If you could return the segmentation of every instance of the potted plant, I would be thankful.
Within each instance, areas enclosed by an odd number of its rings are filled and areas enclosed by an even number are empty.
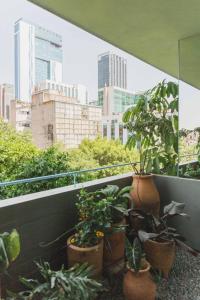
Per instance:
[[[168,226],[168,220],[176,216],[188,216],[183,212],[185,204],[179,203],[172,201],[170,204],[164,207],[164,215],[157,220],[153,215],[140,212],[143,219],[144,228],[143,230],[139,230],[138,234],[139,238],[143,244],[145,253],[148,260],[153,267],[161,272],[166,279],[173,265],[175,257],[175,245],[183,247],[187,250],[194,255],[198,254],[195,250],[188,246],[184,243],[184,239],[181,235],[177,233],[175,228]],[[136,214],[139,214],[138,210]]]
[[[2,290],[3,285],[1,284],[3,276],[11,264],[11,263],[15,261],[18,256],[20,252],[20,238],[18,233],[16,229],[14,229],[10,232],[12,233],[5,232],[1,234],[0,235],[0,299],[2,299],[2,294],[5,294],[5,290]]]
[[[79,195],[79,200],[76,205],[77,206],[79,218],[80,222],[75,226],[75,234],[69,237],[67,241],[67,250],[68,262],[69,266],[73,266],[76,263],[82,263],[86,262],[90,265],[94,266],[94,276],[100,276],[102,271],[103,257],[103,241],[105,233],[111,226],[111,216],[109,203],[106,199],[102,199],[98,192],[88,192],[82,189]]]
[[[36,263],[36,264],[41,275],[42,281],[40,281],[33,279],[20,278],[20,282],[28,289],[18,293],[9,292],[10,299],[25,300],[35,300],[39,299],[44,300],[62,300],[64,299],[69,300],[73,299],[80,300],[89,300],[94,299],[98,295],[96,294],[102,290],[102,284],[90,278],[92,273],[92,268],[86,264],[76,265],[68,270],[64,269],[64,267],[57,271],[53,271],[50,267],[49,263],[46,262],[42,264]]]
[[[141,244],[138,238],[136,237],[133,242],[133,246],[126,238],[126,248],[127,268],[127,272],[124,277],[123,286],[123,291],[124,295],[127,300],[132,300],[136,299],[141,300],[155,300],[156,292],[156,284],[152,281],[151,276],[149,272],[150,268],[150,264],[145,260],[142,250]]]
[[[133,164],[133,168],[135,173],[133,176],[133,189],[131,193],[133,202],[135,207],[143,210],[152,214],[156,217],[159,217],[160,203],[159,194],[153,181],[153,177],[152,173],[164,173],[170,175],[176,175],[178,158],[178,87],[176,83],[171,82],[167,82],[164,80],[152,89],[140,96],[136,104],[125,112],[123,116],[123,121],[129,133],[129,137],[126,145],[129,149],[136,148],[139,150],[140,158],[139,170],[136,168],[137,164]]]
[[[130,199],[130,191],[131,187],[129,186],[125,187],[121,189],[116,185],[109,185],[99,191],[102,196],[108,203],[110,208],[109,210],[111,214],[111,227],[105,232],[104,245],[104,249],[103,258],[105,266],[109,266],[113,265],[117,262],[120,262],[121,259],[124,259],[125,245],[125,236],[126,220],[125,218],[128,214],[127,210],[128,208],[128,203]]]

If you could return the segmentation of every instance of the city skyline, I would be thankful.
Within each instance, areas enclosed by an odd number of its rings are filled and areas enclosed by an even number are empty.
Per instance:
[[[3,46],[0,50],[0,83],[14,84],[14,34],[13,32],[14,24],[19,18],[24,18],[49,30],[59,33],[63,38],[63,82],[67,84],[82,84],[86,86],[88,90],[88,99],[93,100],[97,100],[98,96],[98,55],[107,51],[111,51],[123,57],[127,60],[127,89],[136,92],[149,89],[165,78],[168,80],[177,80],[140,60],[96,37],[73,25],[25,0],[7,0],[1,8],[0,14],[1,18],[0,35],[1,41],[4,41]],[[183,83],[181,85],[181,96],[185,100],[180,103],[180,127],[191,128],[197,127],[199,124],[198,112],[200,108],[199,91]],[[189,95],[191,101],[187,101]],[[192,114],[188,117],[189,111]]]
[[[0,72],[0,83],[6,82],[14,84],[14,45],[13,30],[14,24],[18,19],[23,18],[59,34],[63,37],[63,83],[73,84],[77,83],[85,85],[88,89],[89,93],[89,99],[97,99],[98,83],[98,67],[97,63],[98,55],[108,51],[112,51],[119,55],[124,57],[127,61],[128,68],[127,72],[128,76],[127,81],[127,88],[130,90],[135,91],[148,89],[164,78],[171,78],[170,76],[145,63],[121,50],[71,24],[52,14],[24,0],[16,0],[14,1],[8,0],[2,8],[1,15],[1,21],[5,26],[0,26],[0,37],[5,40],[6,47],[1,50],[0,63],[3,67],[5,73]]]

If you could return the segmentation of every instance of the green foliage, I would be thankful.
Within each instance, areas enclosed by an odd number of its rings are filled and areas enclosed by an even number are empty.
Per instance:
[[[38,151],[36,147],[31,143],[31,139],[28,135],[16,132],[12,127],[5,123],[0,119],[0,175],[0,179],[12,179],[21,165],[23,161],[30,159],[35,155],[37,155]]]
[[[54,146],[42,151],[38,151],[36,155],[28,159],[22,161],[16,170],[13,170],[13,179],[22,179],[48,175],[65,172],[69,172],[68,157],[68,153],[61,151],[58,147]],[[68,177],[62,177],[64,178],[44,180],[31,183],[21,184],[2,188],[1,197],[2,199],[15,196],[46,190],[66,185],[72,183],[72,179]]]
[[[193,178],[200,179],[200,169],[199,162],[198,164],[193,166],[193,165],[188,164],[185,168],[185,170],[182,169],[184,168],[180,168],[180,170],[179,175],[184,177]]]
[[[185,240],[184,237],[177,233],[175,228],[172,227],[168,225],[169,221],[170,220],[175,217],[178,216],[184,217],[188,217],[188,216],[184,211],[185,205],[186,204],[173,201],[172,202],[164,207],[163,211],[163,215],[158,219],[156,218],[152,215],[148,213],[141,211],[137,210],[137,216],[140,215],[140,216],[143,221],[142,227],[143,229],[138,231],[138,236],[141,242],[145,242],[145,241],[150,239],[162,242],[169,241],[174,241],[177,245],[182,247],[194,255],[198,254],[195,250],[190,247],[183,242]]]
[[[160,173],[162,169],[164,173],[171,175],[176,175],[177,162],[178,156],[178,84],[171,82],[167,82],[164,80],[157,85],[157,86],[140,96],[136,105],[130,108],[124,113],[123,120],[127,129],[130,133],[130,135],[126,146],[130,149],[139,149],[140,155],[140,168],[139,173],[143,174],[151,172]]]
[[[90,278],[92,274],[92,268],[86,264],[76,265],[70,269],[66,271],[63,266],[60,271],[55,271],[51,270],[50,265],[46,262],[42,264],[36,263],[43,280],[41,281],[31,279],[21,278],[21,282],[27,289],[26,291],[20,292],[16,294],[9,292],[10,298],[8,299],[27,300],[34,300],[38,299],[45,300],[70,300],[74,299],[79,300],[88,300],[95,299],[97,295],[102,289],[102,284]]]
[[[76,226],[76,234],[71,242],[79,246],[83,247],[96,245],[103,237],[105,233],[111,226],[111,216],[109,202],[101,198],[98,191],[94,192],[88,192],[85,190],[81,190],[78,201],[76,204],[80,221]]]
[[[1,234],[0,235],[0,274],[3,274],[7,269],[13,261],[15,261],[18,256],[20,252],[20,238],[18,233],[16,229],[14,229],[10,232],[12,233],[5,232]]]
[[[85,168],[87,168],[88,164],[93,164],[96,168],[109,165],[126,163],[130,163],[130,161],[139,162],[139,154],[136,148],[131,150],[131,151],[127,149],[122,145],[120,141],[108,140],[107,139],[98,137],[97,139],[91,140],[87,139],[83,140],[81,144],[78,149],[73,151],[73,155],[75,152],[77,156],[76,166],[79,161],[78,157],[80,157],[82,161],[83,157],[87,163]],[[111,169],[103,170],[96,172],[96,178],[100,178],[114,175],[127,172],[131,170],[131,167],[120,167]],[[71,163],[71,170],[75,169]]]
[[[84,169],[91,169],[109,165],[130,162],[130,158],[138,162],[138,153],[136,150],[132,151],[126,150],[124,146],[118,141],[109,141],[100,137],[93,140],[84,140],[78,149],[65,151],[64,151],[56,145],[45,150],[39,150],[33,145],[29,136],[24,134],[18,133],[8,125],[0,121],[0,151],[1,155],[0,160],[0,182],[6,181],[30,178],[54,174],[71,171],[76,171]],[[17,196],[63,186],[73,184],[73,177],[63,177],[63,178],[38,181],[31,183],[21,184],[0,188],[0,199],[12,198]],[[122,167],[94,172],[86,172],[76,176],[76,181],[77,183],[122,173],[132,170],[130,167]]]
[[[102,196],[106,199],[110,206],[111,216],[112,223],[116,223],[120,222],[123,218],[125,216],[129,213],[127,211],[128,207],[128,203],[130,199],[130,194],[131,186],[127,186],[123,188],[122,187],[121,191],[117,185],[107,185],[107,186],[99,191]]]
[[[137,237],[134,240],[132,246],[130,242],[126,237],[126,245],[125,243],[126,249],[125,247],[126,252],[126,256],[128,264],[128,267],[132,269],[136,272],[137,272],[141,269],[142,265],[143,252],[142,249],[140,241]]]

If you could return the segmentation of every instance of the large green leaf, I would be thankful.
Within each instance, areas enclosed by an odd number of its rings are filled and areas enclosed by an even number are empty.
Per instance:
[[[100,192],[106,196],[107,197],[111,196],[115,196],[118,191],[119,191],[119,187],[116,185],[107,185],[106,187],[100,190]]]
[[[172,216],[173,215],[178,215],[176,214],[180,215],[185,216],[187,215],[183,213],[184,207],[185,209],[185,205],[184,203],[180,203],[178,202],[172,201],[170,204],[165,206],[164,209],[164,214],[167,214]]]
[[[16,229],[13,229],[11,233],[8,235],[4,237],[5,246],[7,254],[9,261],[9,262],[13,262],[18,256],[20,253],[20,239],[19,234]]]

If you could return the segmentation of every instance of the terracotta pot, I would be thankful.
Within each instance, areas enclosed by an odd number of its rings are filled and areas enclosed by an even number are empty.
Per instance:
[[[74,237],[72,236],[68,238],[67,243],[67,250],[68,266],[70,267],[77,263],[84,263],[86,262],[94,267],[94,276],[95,278],[101,276],[103,264],[103,238],[100,243],[94,246],[90,247],[84,247],[86,248],[76,246],[73,244],[71,244],[71,239]]]
[[[160,197],[157,189],[154,183],[152,174],[148,175],[134,175],[133,178],[133,185],[132,183],[133,188],[131,192],[132,201],[134,202],[134,207],[140,209],[141,209],[146,212],[153,214],[154,216],[158,218],[159,217],[160,209]]]
[[[175,242],[173,241],[160,242],[160,241],[147,240],[144,244],[144,250],[146,254],[147,259],[150,263],[152,267],[162,272],[163,276],[168,279],[168,275],[173,265],[175,257]]]
[[[147,262],[145,262],[144,267],[138,272],[137,273],[133,270],[129,268],[127,272],[124,277],[123,286],[123,292],[126,300],[155,300],[156,294],[156,286],[151,277],[150,272],[149,274],[150,264]]]
[[[104,244],[104,251],[103,255],[104,265],[107,266],[114,264],[124,258],[125,246],[125,230],[123,231],[115,232],[105,237]],[[126,220],[124,219],[119,223],[113,224],[113,228],[115,226],[125,225],[126,224]]]

